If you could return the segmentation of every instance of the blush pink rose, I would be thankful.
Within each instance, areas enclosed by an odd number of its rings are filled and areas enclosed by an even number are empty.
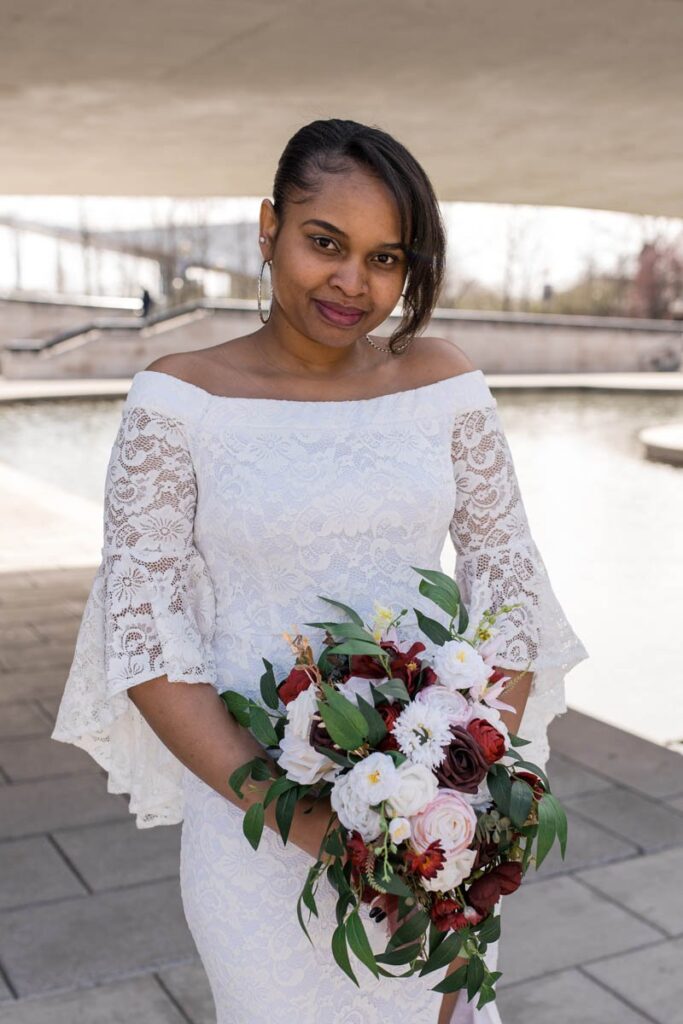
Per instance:
[[[422,811],[410,818],[411,830],[411,842],[417,850],[424,851],[435,841],[439,841],[447,858],[462,853],[470,846],[474,838],[477,820],[476,814],[468,800],[459,792],[448,789],[439,789],[436,796]]]

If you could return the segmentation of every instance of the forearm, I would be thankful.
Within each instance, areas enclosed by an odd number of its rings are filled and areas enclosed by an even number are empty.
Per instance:
[[[262,801],[270,782],[247,781],[242,788],[244,796],[241,800],[228,783],[229,777],[236,768],[257,755],[276,765],[250,732],[238,724],[210,683],[169,682],[165,675],[128,688],[128,695],[158,737],[183,764],[207,784],[231,802],[245,811],[253,804]],[[304,801],[297,803],[288,840],[316,857],[331,810],[329,800],[317,800],[310,813],[303,814],[313,801]],[[265,809],[265,824],[277,832],[274,801]]]

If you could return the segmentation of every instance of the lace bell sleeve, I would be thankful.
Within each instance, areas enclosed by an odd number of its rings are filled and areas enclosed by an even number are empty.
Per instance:
[[[134,401],[129,393],[107,468],[104,501],[102,557],[81,619],[74,656],[58,711],[52,739],[72,743],[88,752],[108,774],[108,792],[130,794],[129,808],[140,828],[182,821],[182,765],[155,734],[128,696],[127,688],[165,674],[171,682],[217,682],[212,642],[215,626],[215,594],[208,568],[192,537],[197,491],[193,463],[182,419]]]
[[[495,399],[490,395],[484,406],[459,413],[454,419],[451,448],[456,487],[456,502],[449,530],[456,552],[455,577],[468,610],[498,609],[503,603],[522,605],[498,620],[504,637],[494,664],[517,671],[527,669],[535,674],[519,732],[532,743],[523,750],[529,760],[543,767],[549,755],[547,728],[552,718],[566,710],[564,677],[577,664],[590,656],[571,626],[550,583],[545,563],[532,536],[512,457]]]

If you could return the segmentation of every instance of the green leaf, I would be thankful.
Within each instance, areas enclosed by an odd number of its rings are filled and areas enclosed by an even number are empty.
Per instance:
[[[306,880],[301,895],[302,900],[304,904],[311,913],[317,917],[319,916],[313,890],[312,880],[309,875]]]
[[[517,735],[510,733],[509,736],[510,742],[512,747],[518,747],[526,745],[530,745],[531,741],[524,739]]]
[[[277,710],[279,706],[279,698],[272,663],[265,658],[261,657],[266,669],[261,677],[260,682],[260,690],[262,698],[265,704],[273,710]]]
[[[454,601],[458,603],[462,602],[459,587],[453,578],[439,570],[423,569],[413,566],[410,567],[428,581],[434,585],[442,588],[451,594]]]
[[[318,702],[318,707],[327,731],[334,742],[344,750],[349,751],[355,750],[363,743],[367,727],[363,718],[364,727],[363,731],[358,730],[344,713],[322,702]]]
[[[231,787],[236,793],[240,799],[245,798],[241,788],[245,781],[250,775],[253,761],[251,760],[235,769],[231,774],[228,781]]]
[[[397,966],[409,963],[419,955],[421,950],[421,943],[418,942],[394,951],[376,955],[375,958],[377,962],[392,966]]]
[[[519,759],[515,765],[515,769],[520,768],[528,770],[537,775],[544,785],[547,790],[551,789],[548,779],[543,770],[531,762]]]
[[[493,765],[487,775],[487,782],[490,793],[497,807],[504,815],[509,816],[510,809],[511,787],[511,781],[507,772],[503,766]]]
[[[351,767],[354,762],[350,760],[347,756],[340,751],[319,745],[313,745],[316,751],[324,755],[334,762],[345,767]]]
[[[557,826],[554,806],[549,798],[550,794],[545,794],[538,804],[538,816],[539,822],[538,826],[536,852],[536,869],[538,869],[550,850],[556,837]]]
[[[368,734],[367,739],[371,747],[376,747],[387,734],[387,729],[381,714],[368,702],[359,695],[357,697],[357,705],[367,724],[368,728]]]
[[[554,795],[549,793],[545,795],[544,799],[549,799],[555,814],[556,828],[557,836],[559,840],[561,853],[563,860],[565,855],[568,833],[568,824],[566,814],[561,804]]]
[[[273,778],[271,767],[269,763],[259,757],[255,757],[252,762],[251,777],[256,781],[261,781],[272,780]]]
[[[274,781],[269,788],[263,800],[265,808],[276,798],[289,789],[295,788],[299,784],[285,776],[281,776]]]
[[[277,824],[284,843],[286,845],[293,816],[299,795],[298,785],[296,788],[289,789],[282,793],[277,799],[275,815]]]
[[[407,942],[412,942],[421,936],[426,930],[430,923],[429,915],[422,910],[417,908],[397,930],[389,940],[388,949],[393,949]]]
[[[462,635],[466,630],[470,621],[468,612],[464,604],[461,604],[460,607],[458,623],[456,629],[458,634]]]
[[[500,937],[501,931],[501,921],[500,914],[495,914],[491,913],[475,930],[476,930],[479,941],[489,944],[497,941]]]
[[[271,721],[266,711],[257,705],[252,704],[250,711],[250,729],[254,736],[266,747],[273,747],[278,746],[278,738]]]
[[[340,609],[352,619],[357,625],[364,626],[363,620],[359,614],[351,607],[338,601],[318,595],[317,596],[322,600]]]
[[[438,984],[431,989],[433,991],[446,994],[461,990],[466,985],[468,978],[469,968],[471,961],[468,961],[453,972],[449,974]]]
[[[420,977],[449,965],[458,954],[462,944],[462,936],[457,932],[451,932],[428,958],[420,973]]]
[[[392,678],[372,688],[382,695],[384,699],[391,698],[407,702],[410,698],[403,679],[398,678]]]
[[[250,711],[249,713],[250,701],[244,695],[232,690],[226,690],[219,695],[240,725],[249,727],[250,721]]]
[[[510,806],[509,815],[513,823],[520,827],[524,825],[529,815],[533,802],[534,797],[532,789],[525,781],[516,779],[512,783],[510,797]]]
[[[332,936],[331,945],[333,955],[336,962],[348,977],[359,987],[360,987],[356,977],[351,967],[350,960],[348,954],[346,934],[346,927],[343,921],[336,928]]]
[[[346,929],[348,942],[351,949],[361,962],[378,978],[379,973],[375,958],[362,921],[357,911],[355,909],[349,916],[346,923]]]
[[[429,581],[421,580],[418,588],[420,593],[422,594],[447,613],[452,618],[459,612],[460,603],[453,591],[442,585],[430,583]]]
[[[255,803],[249,807],[244,816],[243,821],[243,831],[246,837],[254,849],[257,851],[264,826],[264,808],[262,803]]]
[[[412,891],[395,871],[390,866],[388,879],[385,879],[383,874],[384,868],[382,863],[379,859],[375,864],[373,871],[371,873],[371,880],[376,881],[378,888],[399,896],[408,897],[412,895]]]
[[[346,849],[341,833],[340,828],[334,828],[327,836],[325,842],[325,851],[336,857],[343,857]]]
[[[478,956],[473,956],[470,963],[467,980],[467,990],[468,1000],[470,1002],[479,989],[484,979],[485,973],[485,967],[482,959]]]
[[[386,651],[377,644],[363,640],[350,639],[340,644],[336,644],[330,648],[331,652],[337,654],[352,654],[369,655],[375,657],[386,657]]]
[[[434,619],[426,615],[418,609],[414,608],[419,627],[426,636],[436,644],[440,646],[453,639],[452,635],[449,629],[441,623]]]

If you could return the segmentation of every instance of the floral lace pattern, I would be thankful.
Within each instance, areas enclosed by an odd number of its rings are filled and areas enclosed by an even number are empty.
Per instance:
[[[282,633],[337,615],[323,597],[343,599],[369,619],[373,600],[446,618],[418,592],[415,567],[436,569],[449,531],[456,549],[456,577],[469,608],[523,602],[508,626],[501,666],[521,669],[531,657],[537,669],[523,724],[529,759],[545,763],[547,721],[564,708],[563,675],[588,654],[561,610],[530,532],[497,407],[481,371],[473,371],[420,388],[366,400],[319,402],[222,398],[158,371],[141,371],[135,376],[123,408],[106,475],[102,556],[83,615],[52,738],[82,746],[107,770],[109,792],[130,794],[130,808],[140,828],[183,821],[181,887],[185,912],[213,989],[219,1024],[316,1024],[321,1018],[339,1024],[379,1024],[400,1007],[414,1024],[434,1024],[440,1002],[433,975],[404,984],[374,979],[360,966],[361,990],[349,983],[330,959],[329,936],[334,920],[334,894],[320,893],[315,947],[310,947],[296,920],[295,901],[309,856],[267,829],[256,855],[241,832],[242,811],[184,768],[152,731],[126,693],[129,687],[164,674],[173,682],[210,683],[220,692],[229,687],[257,697],[263,655],[282,679],[292,659]],[[470,1019],[498,1024],[497,1009],[489,1007]],[[398,633],[415,636],[416,620],[408,614]],[[322,630],[309,631],[314,654],[320,651]]]

